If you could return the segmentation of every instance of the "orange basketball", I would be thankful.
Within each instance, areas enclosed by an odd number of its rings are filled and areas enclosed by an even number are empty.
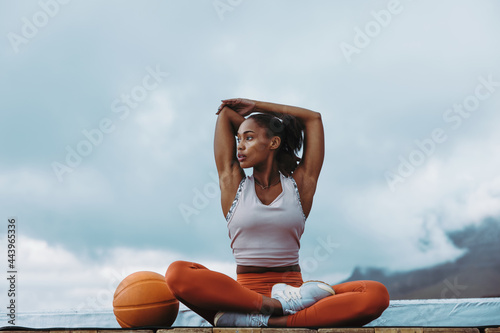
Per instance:
[[[127,276],[118,286],[114,294],[113,305],[114,314],[118,322],[122,328],[129,328],[147,326],[171,326],[177,317],[179,306],[179,302],[172,294],[165,280],[165,277],[158,273],[146,271],[140,271]]]

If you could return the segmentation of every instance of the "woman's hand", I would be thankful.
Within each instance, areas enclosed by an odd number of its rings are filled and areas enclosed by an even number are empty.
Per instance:
[[[252,100],[239,98],[232,98],[234,99],[230,99],[222,100],[222,104],[220,105],[217,113],[215,114],[219,114],[223,107],[227,106],[239,114],[244,117],[250,114],[255,111],[256,102]]]

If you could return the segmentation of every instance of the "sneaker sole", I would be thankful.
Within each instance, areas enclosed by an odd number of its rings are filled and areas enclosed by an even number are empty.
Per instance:
[[[215,315],[214,320],[214,326],[217,326],[217,323],[221,316],[224,315],[224,312],[219,312]]]

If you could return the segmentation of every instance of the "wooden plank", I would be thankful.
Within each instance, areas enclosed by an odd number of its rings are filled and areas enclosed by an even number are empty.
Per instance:
[[[374,328],[322,328],[318,330],[318,333],[374,333]]]
[[[240,328],[236,327],[214,327],[213,329],[213,333],[261,333],[261,328],[244,327]]]
[[[485,329],[485,333],[500,333],[500,327],[496,328],[487,328]]]
[[[374,331],[376,333],[423,333],[423,328],[421,327],[402,327],[400,328],[396,327],[378,328],[376,327]]]
[[[166,329],[159,329],[155,332],[157,333],[212,333],[213,330],[212,327],[174,327],[176,328]]]
[[[424,328],[424,333],[479,333],[479,330],[476,328],[469,328],[471,327],[465,328],[456,327],[450,328],[443,327],[440,327],[436,328]]]
[[[262,333],[317,333],[318,331],[314,329],[302,328],[262,328]]]

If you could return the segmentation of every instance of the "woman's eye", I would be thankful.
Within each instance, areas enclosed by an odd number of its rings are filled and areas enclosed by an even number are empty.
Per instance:
[[[253,137],[249,136],[245,139],[247,139],[247,141],[249,141],[253,139]]]

